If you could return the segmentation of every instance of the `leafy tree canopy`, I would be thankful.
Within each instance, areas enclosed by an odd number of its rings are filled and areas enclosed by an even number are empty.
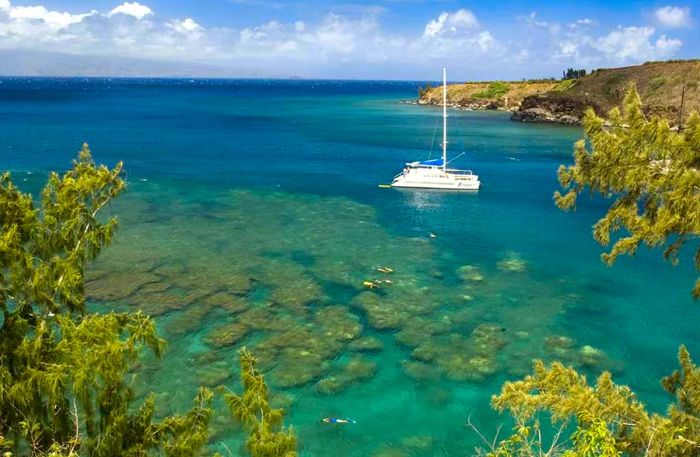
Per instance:
[[[589,385],[585,376],[557,362],[547,366],[540,362],[535,362],[534,373],[519,381],[505,383],[500,393],[492,398],[492,405],[500,412],[508,411],[515,421],[512,436],[490,446],[488,455],[495,457],[520,456],[526,457],[559,456],[569,457],[620,456],[697,456],[700,448],[700,370],[692,361],[685,347],[679,349],[680,370],[663,379],[664,388],[674,398],[665,415],[649,413],[628,387],[615,384],[607,371],[599,376],[594,385]],[[543,439],[542,424],[550,421],[554,428],[553,439]]]
[[[224,393],[224,400],[229,407],[233,416],[243,424],[249,431],[247,446],[252,457],[296,457],[296,438],[292,430],[283,428],[284,410],[271,408],[268,388],[262,374],[257,371],[255,358],[244,347],[240,352],[241,380],[245,391],[240,395],[230,392]]]
[[[578,195],[585,190],[614,200],[608,212],[594,226],[594,237],[602,246],[612,244],[610,251],[602,255],[602,260],[611,266],[620,254],[634,255],[641,244],[654,248],[663,246],[665,258],[676,265],[681,247],[689,240],[697,238],[700,232],[700,115],[696,112],[691,115],[683,132],[672,131],[667,121],[655,116],[649,119],[644,116],[640,99],[633,85],[626,95],[622,111],[616,108],[611,111],[607,121],[599,117],[590,108],[582,121],[586,137],[575,144],[574,165],[559,167],[558,176],[565,193],[556,192],[553,199],[562,210],[575,209]],[[700,278],[693,287],[693,297],[700,297]],[[694,261],[696,268],[700,270],[700,247],[695,252]],[[620,231],[618,238],[612,236]]]
[[[156,419],[153,395],[136,405],[134,392],[126,381],[126,373],[145,348],[159,357],[166,343],[157,336],[154,321],[141,313],[85,314],[84,267],[111,242],[117,219],[103,215],[110,202],[125,189],[121,163],[112,169],[95,165],[86,144],[69,171],[62,175],[51,173],[37,206],[31,195],[18,191],[8,172],[0,176],[0,308],[2,315],[0,330],[0,449],[20,455],[49,456],[143,456],[155,450],[169,456],[194,456],[206,442],[213,393],[205,389],[200,390],[189,413]]]

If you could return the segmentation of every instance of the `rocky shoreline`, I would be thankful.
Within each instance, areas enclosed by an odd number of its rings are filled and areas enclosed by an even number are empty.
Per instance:
[[[512,107],[507,107],[501,104],[491,102],[489,103],[485,103],[481,101],[456,103],[448,101],[447,106],[450,109],[469,111],[503,111],[514,112]],[[400,100],[401,104],[428,106],[443,106],[439,103],[436,103],[419,99],[415,100]]]
[[[512,121],[523,122],[576,125],[580,124],[587,109],[591,108],[599,115],[603,115],[613,108],[620,106],[630,85],[635,84],[644,105],[645,115],[657,115],[668,120],[673,127],[677,125],[682,114],[682,122],[686,121],[693,110],[700,110],[700,60],[650,62],[640,65],[606,69],[597,69],[577,79],[547,80],[471,82],[448,84],[448,106],[455,109],[476,110],[493,110],[510,111]],[[440,105],[442,101],[442,86],[420,88],[420,95],[415,103],[419,105]]]
[[[506,106],[502,100],[493,101],[477,100],[464,100],[457,103],[447,103],[448,108],[467,111],[505,111],[510,112],[512,121],[532,123],[548,123],[553,124],[576,125],[580,124],[586,109],[589,105],[577,100],[564,98],[554,98],[546,96],[529,96],[516,106]],[[401,101],[402,104],[407,104],[425,106],[430,105],[437,106],[441,104],[431,101],[418,99]]]
[[[510,120],[523,122],[546,123],[573,125],[579,125],[587,108],[591,107],[598,112],[599,108],[587,102],[566,97],[554,97],[546,95],[526,97],[517,110],[514,110]]]

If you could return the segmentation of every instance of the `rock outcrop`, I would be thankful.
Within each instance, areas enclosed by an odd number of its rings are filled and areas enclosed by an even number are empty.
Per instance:
[[[509,110],[513,112],[511,119],[515,121],[569,124],[580,124],[586,108],[591,107],[601,116],[614,107],[620,106],[630,84],[634,83],[643,101],[645,114],[667,118],[671,125],[677,125],[681,114],[685,123],[691,112],[700,109],[700,59],[645,63],[641,65],[608,69],[598,69],[576,80],[539,80],[516,82],[481,82],[452,84],[448,86],[448,105],[455,108],[479,110]],[[442,87],[422,87],[417,104],[442,104]],[[681,99],[683,108],[681,113]]]
[[[511,117],[513,121],[546,123],[569,124],[573,125],[580,124],[586,109],[590,107],[599,112],[599,108],[587,102],[564,96],[540,95],[536,95],[525,98],[521,104],[518,110],[514,111]]]

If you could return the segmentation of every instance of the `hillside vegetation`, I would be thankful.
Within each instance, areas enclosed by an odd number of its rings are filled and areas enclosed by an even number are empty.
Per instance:
[[[492,82],[472,82],[453,84],[448,84],[448,104],[454,107],[477,109],[517,109],[525,97],[544,93],[556,88],[559,82],[546,80],[547,81],[539,81],[507,82],[498,81]],[[418,104],[442,104],[442,86],[422,88]]]
[[[513,120],[536,122],[579,123],[586,108],[591,107],[600,115],[605,114],[615,106],[619,106],[630,83],[634,82],[643,101],[645,114],[657,114],[668,119],[673,125],[677,124],[684,84],[685,94],[683,113],[684,123],[692,110],[700,110],[700,60],[681,61],[651,62],[636,66],[608,69],[599,69],[581,78],[558,81],[508,82],[495,82],[455,84],[448,86],[448,103],[453,106],[477,109],[506,109],[514,111]],[[441,104],[441,88],[434,88],[421,93],[419,104]]]

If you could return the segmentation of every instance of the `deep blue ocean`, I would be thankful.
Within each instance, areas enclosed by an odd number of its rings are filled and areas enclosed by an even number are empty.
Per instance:
[[[238,389],[237,350],[245,345],[258,357],[278,404],[288,410],[287,423],[296,428],[302,456],[470,456],[480,440],[464,426],[469,415],[487,436],[508,420],[489,409],[489,400],[504,381],[528,374],[533,359],[562,360],[593,377],[605,370],[613,371],[615,381],[630,385],[651,409],[663,411],[669,401],[658,381],[675,368],[677,348],[681,342],[700,355],[699,306],[690,296],[695,276],[689,252],[676,267],[664,262],[660,251],[641,249],[634,258],[622,258],[610,269],[599,261],[604,249],[593,240],[591,227],[611,202],[583,195],[574,213],[562,213],[552,203],[558,165],[571,163],[573,143],[582,136],[581,128],[513,123],[507,113],[449,111],[450,157],[462,155],[453,165],[473,169],[484,183],[477,195],[377,188],[401,170],[404,162],[438,156],[441,109],[400,103],[416,97],[419,83],[280,80],[57,79],[0,79],[0,169],[8,169],[20,187],[36,193],[50,170],[66,170],[84,141],[89,143],[96,161],[111,166],[123,160],[129,188],[109,210],[121,220],[115,241],[89,269],[87,289],[94,310],[143,310],[155,316],[170,347],[161,361],[149,357],[133,371],[138,392],[155,391],[163,411],[185,411],[200,384]],[[238,454],[243,431],[220,418],[213,421],[212,449]],[[355,425],[331,426],[320,423],[327,416],[352,418]],[[379,289],[365,289],[363,280],[384,280]],[[381,266],[393,268],[393,274],[376,271]]]

